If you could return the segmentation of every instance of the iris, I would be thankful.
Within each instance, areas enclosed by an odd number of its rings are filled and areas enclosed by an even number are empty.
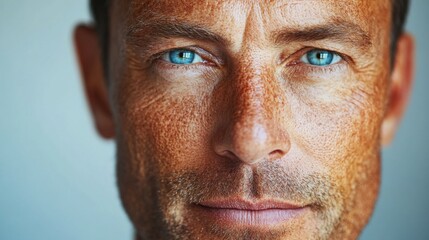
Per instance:
[[[311,65],[322,66],[330,65],[339,62],[342,58],[337,54],[331,51],[325,50],[316,49],[308,52],[302,57],[302,61]]]
[[[174,64],[178,64],[183,65],[195,63],[199,62],[203,62],[200,56],[193,51],[184,49],[178,49],[176,50],[172,50],[166,53],[163,57],[163,59]]]

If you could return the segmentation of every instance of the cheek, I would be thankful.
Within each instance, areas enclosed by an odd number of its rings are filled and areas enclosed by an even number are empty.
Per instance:
[[[377,76],[366,77],[358,76],[344,80],[341,84],[324,86],[318,85],[314,87],[290,86],[287,93],[292,115],[289,129],[291,137],[291,142],[295,143],[296,147],[309,158],[328,169],[330,175],[341,187],[344,195],[351,196],[353,187],[359,180],[360,176],[368,173],[378,159],[380,127],[383,118],[386,83],[386,76],[381,73]]]
[[[203,167],[205,159],[209,158],[207,147],[209,139],[207,132],[208,126],[207,122],[208,102],[207,97],[192,95],[184,96],[175,92],[161,91],[157,88],[148,87],[144,90],[125,93],[128,99],[122,103],[118,118],[120,125],[120,134],[117,139],[118,151],[118,163],[117,168],[121,197],[129,215],[135,224],[139,226],[159,226],[164,224],[158,220],[165,218],[159,216],[158,209],[166,207],[158,205],[168,200],[168,196],[159,192],[164,191],[162,182],[166,177],[190,168]]]
[[[140,175],[144,175],[148,168],[157,174],[167,174],[173,171],[179,171],[183,168],[196,167],[201,163],[201,159],[207,158],[207,148],[209,141],[207,114],[208,110],[207,101],[204,96],[193,96],[195,95],[182,96],[175,93],[166,93],[159,95],[147,95],[128,106],[127,114],[123,117],[126,121],[123,131],[128,133],[128,137],[125,141],[129,142],[136,146],[135,152],[140,152],[140,156],[134,156],[141,166],[141,171]]]
[[[386,91],[386,76],[381,74],[370,78],[357,77],[346,80],[344,84],[321,86],[322,85],[304,87],[292,84],[286,92],[290,108],[289,131],[294,148],[303,156],[302,161],[295,164],[305,169],[311,166],[317,166],[321,169],[326,169],[326,174],[331,183],[334,183],[335,192],[339,197],[328,200],[332,205],[331,210],[341,211],[341,218],[346,219],[350,218],[353,223],[351,227],[361,226],[363,221],[369,216],[376,194],[372,195],[368,192],[376,192],[378,181],[379,158],[378,160],[380,127],[383,116]],[[356,210],[360,218],[356,219]]]
[[[374,150],[374,146],[378,145],[379,132],[384,110],[384,102],[385,94],[384,90],[380,91],[380,89],[385,89],[384,82],[385,77],[380,76],[369,79],[364,77],[354,76],[344,80],[338,79],[333,79],[328,81],[338,80],[336,84],[325,83],[304,86],[292,83],[286,94],[291,108],[292,120],[290,126],[290,131],[295,139],[292,139],[296,144],[317,159],[329,165],[336,164],[350,158],[365,157],[365,152],[369,152]]]

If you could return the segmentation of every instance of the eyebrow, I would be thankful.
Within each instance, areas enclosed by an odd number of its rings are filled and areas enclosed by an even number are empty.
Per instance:
[[[279,31],[274,32],[270,37],[271,41],[275,42],[277,44],[286,44],[292,42],[308,42],[322,40],[327,39],[334,40],[351,44],[358,47],[365,49],[372,45],[371,40],[367,32],[366,32],[359,26],[353,23],[349,22],[335,22],[333,23],[325,24],[321,25],[313,26],[301,29],[296,29],[286,28]]]
[[[288,27],[273,32],[269,37],[270,41],[280,45],[295,42],[309,42],[328,39],[348,44],[352,46],[357,46],[362,49],[368,49],[372,44],[370,37],[361,27],[354,23],[343,21],[334,21],[334,22],[308,27],[300,29]],[[171,20],[162,18],[160,19],[151,19],[147,21],[142,20],[128,27],[126,33],[128,38],[132,39],[136,38],[137,41],[141,40],[141,37],[136,37],[142,32],[149,32],[150,39],[145,39],[145,44],[150,44],[157,41],[161,38],[169,38],[180,37],[218,43],[224,46],[230,46],[231,42],[218,34],[209,30],[208,27],[191,23]]]
[[[215,33],[207,29],[207,27],[189,23],[185,22],[172,21],[164,20],[157,20],[159,21],[149,20],[151,21],[144,22],[142,21],[134,25],[129,27],[126,33],[128,37],[132,38],[139,32],[144,31],[148,31],[150,37],[154,42],[160,38],[169,38],[180,37],[205,41],[218,43],[227,46],[231,43],[226,39]]]

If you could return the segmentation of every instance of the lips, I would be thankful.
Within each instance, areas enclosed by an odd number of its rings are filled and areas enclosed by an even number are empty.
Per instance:
[[[232,199],[225,199],[205,201],[198,204],[199,207],[202,212],[207,218],[219,221],[223,224],[246,226],[274,226],[289,222],[303,214],[308,207],[281,201],[271,200],[260,200],[250,201],[238,198],[234,198]]]
[[[228,209],[245,210],[249,210],[258,211],[270,209],[297,209],[303,207],[298,205],[280,201],[271,200],[255,201],[251,201],[245,200],[238,198],[234,199],[225,199],[206,201],[200,203],[202,206],[210,208],[221,209]]]

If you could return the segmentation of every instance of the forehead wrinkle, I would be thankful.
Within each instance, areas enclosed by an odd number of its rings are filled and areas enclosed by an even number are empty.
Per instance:
[[[254,42],[255,38],[264,38],[263,29],[264,28],[263,23],[260,3],[252,3],[250,8],[246,15],[247,15],[246,18],[243,30],[241,34],[241,38],[238,42],[241,49],[248,41],[252,41]]]
[[[307,26],[303,28],[287,27],[273,32],[270,37],[271,41],[277,44],[295,42],[307,42],[328,39],[344,42],[359,46],[360,48],[365,49],[371,46],[372,42],[369,34],[365,31],[358,25],[354,23],[346,21],[340,20],[335,20],[330,22],[325,23],[311,26]]]
[[[172,4],[165,5],[165,1],[160,0],[159,2],[149,0],[142,4],[141,1],[135,0],[129,6],[129,11],[128,18],[124,33],[128,38],[128,40],[136,40],[140,41],[144,37],[148,40],[159,38],[165,38],[184,37],[190,39],[194,39],[219,43],[223,47],[227,47],[230,49],[238,49],[238,45],[242,42],[236,33],[244,30],[245,18],[249,13],[250,5],[251,1],[247,0],[243,1],[224,1],[217,3],[213,3],[209,1],[203,1],[197,6],[188,8],[185,3],[181,6],[171,8]],[[151,34],[149,36],[145,36],[146,32]],[[227,17],[228,21],[221,21]],[[204,8],[204,12],[198,11]],[[206,18],[203,16],[213,16]],[[222,19],[217,19],[219,15]]]
[[[192,13],[194,8],[174,14],[170,11],[165,11],[164,8],[171,8],[164,6],[167,1],[141,0],[130,0],[130,11],[135,17],[130,18],[126,33],[132,33],[142,27],[152,25],[154,30],[160,30],[159,35],[168,36],[167,32],[171,32],[170,36],[187,36],[191,38],[221,42],[225,46],[233,46],[234,52],[242,47],[244,41],[250,41],[257,44],[255,37],[265,43],[273,42],[276,43],[282,42],[283,43],[294,41],[299,42],[328,39],[346,43],[366,50],[372,44],[370,36],[372,32],[366,32],[367,26],[359,26],[359,24],[345,16],[343,20],[334,14],[322,15],[316,14],[313,19],[319,19],[320,21],[301,22],[296,19],[296,14],[289,15],[286,9],[289,8],[289,11],[295,9],[294,5],[303,5],[304,8],[300,7],[299,8],[307,11],[312,9],[305,6],[309,2],[296,0],[290,1],[271,1],[255,2],[247,0],[232,2],[228,1],[214,4],[210,4],[206,1],[202,1],[197,8],[202,9],[212,14],[222,11],[225,6],[235,12],[238,8],[241,13],[243,21],[239,23],[234,21],[228,25],[225,32],[223,27],[219,32],[220,21],[198,21],[193,24],[195,18],[189,18],[185,17],[187,13]],[[273,29],[275,26],[282,27],[284,31]],[[334,9],[339,8],[341,4],[335,4]],[[183,0],[174,1],[185,4]],[[279,4],[283,7],[274,7]],[[277,39],[271,36],[278,35]],[[236,7],[231,8],[231,4]],[[150,21],[155,24],[149,24]],[[273,18],[269,16],[277,16]]]

